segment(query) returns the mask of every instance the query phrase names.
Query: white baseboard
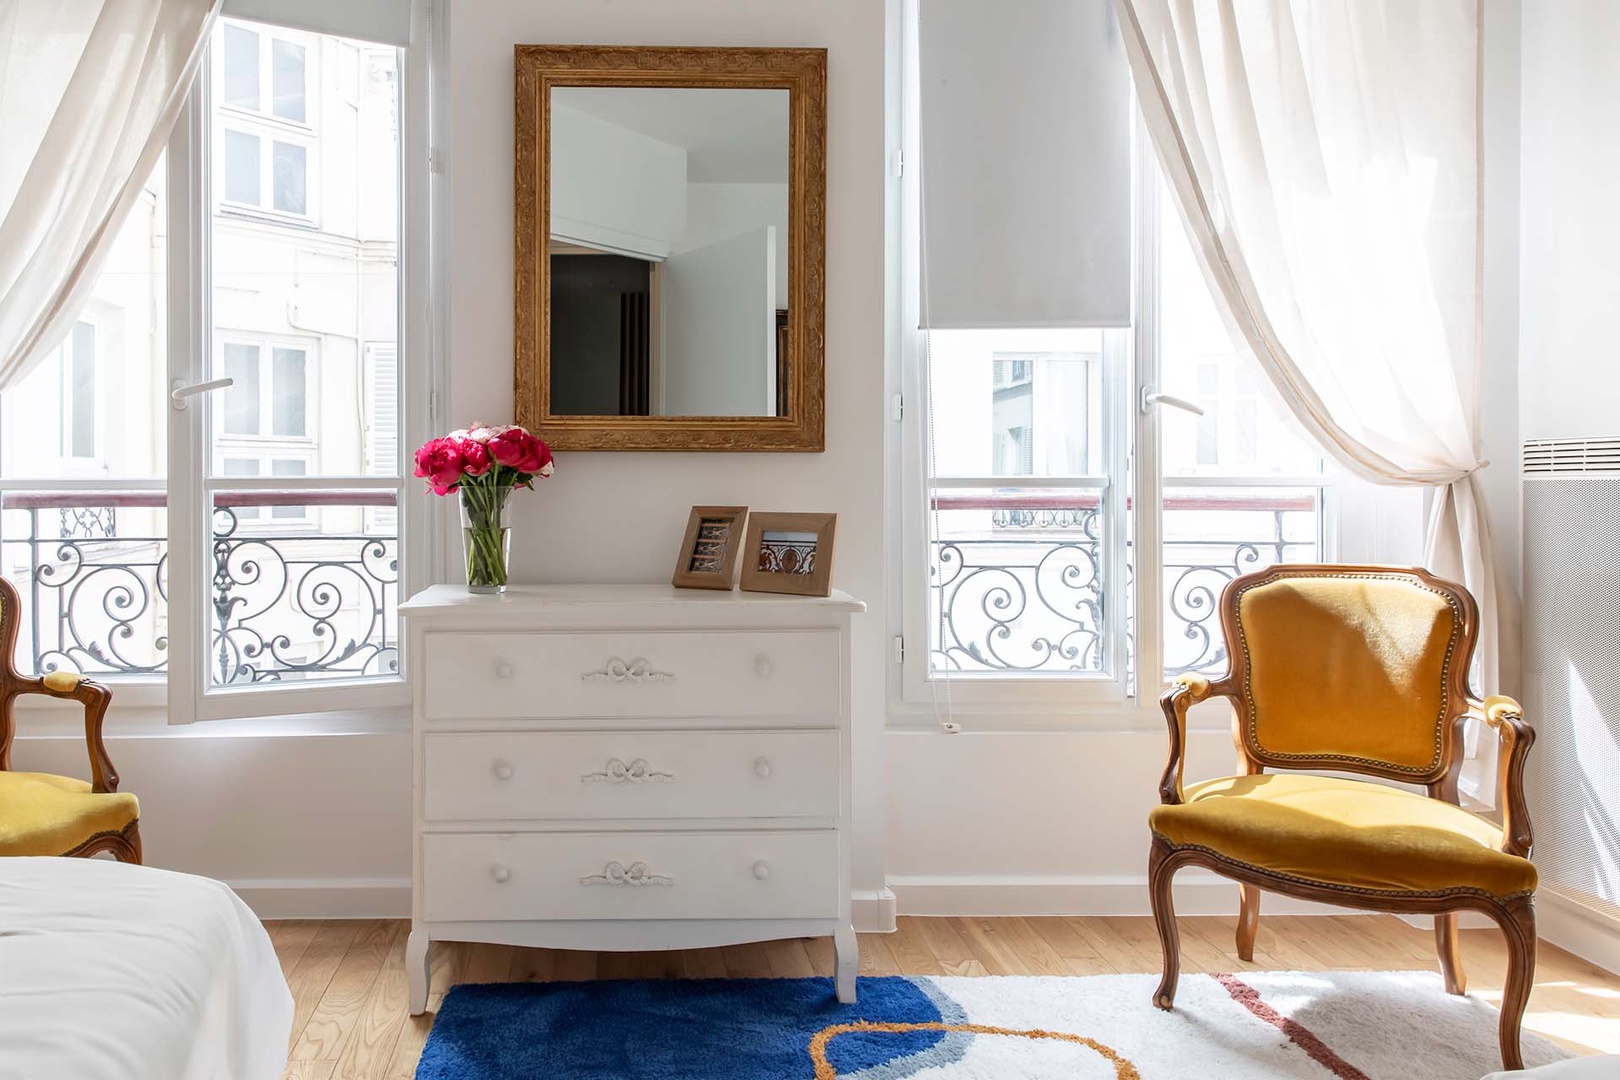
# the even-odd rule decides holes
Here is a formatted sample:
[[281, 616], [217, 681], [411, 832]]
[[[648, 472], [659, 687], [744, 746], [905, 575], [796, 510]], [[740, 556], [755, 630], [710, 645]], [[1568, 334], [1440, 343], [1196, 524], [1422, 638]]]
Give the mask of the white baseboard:
[[852, 922], [858, 933], [892, 933], [896, 928], [897, 905], [895, 892], [888, 888], [874, 891], [856, 891], [852, 898]]
[[[888, 878], [901, 915], [990, 917], [997, 916], [1095, 915], [1145, 916], [1150, 914], [1146, 875], [901, 875]], [[1237, 885], [1214, 875], [1185, 871], [1176, 878], [1173, 895], [1178, 915], [1236, 915], [1238, 906]], [[1262, 912], [1277, 914], [1367, 914], [1358, 911], [1268, 894], [1262, 900]]]
[[1549, 889], [1543, 889], [1536, 894], [1536, 913], [1538, 937], [1611, 972], [1620, 973], [1620, 921], [1564, 897]]
[[411, 911], [411, 884], [408, 878], [328, 878], [324, 879], [246, 879], [227, 882], [233, 890], [262, 919], [322, 919], [409, 918]]

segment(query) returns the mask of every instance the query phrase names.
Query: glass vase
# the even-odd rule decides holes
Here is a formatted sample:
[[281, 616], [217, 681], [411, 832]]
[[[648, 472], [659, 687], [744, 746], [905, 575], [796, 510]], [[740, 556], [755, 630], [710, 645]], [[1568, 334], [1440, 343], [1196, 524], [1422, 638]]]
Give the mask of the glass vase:
[[463, 483], [459, 490], [468, 592], [480, 594], [499, 594], [507, 589], [510, 540], [509, 505], [514, 485], [491, 486]]

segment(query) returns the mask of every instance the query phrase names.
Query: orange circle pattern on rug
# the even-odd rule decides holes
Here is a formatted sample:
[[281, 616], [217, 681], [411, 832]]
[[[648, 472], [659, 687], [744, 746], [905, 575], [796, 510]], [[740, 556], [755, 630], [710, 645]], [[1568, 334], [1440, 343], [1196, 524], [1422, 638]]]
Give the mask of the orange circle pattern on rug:
[[897, 1033], [932, 1031], [1006, 1036], [1063, 1041], [1085, 1046], [1114, 1064], [1116, 1080], [1142, 1080], [1136, 1066], [1112, 1048], [1095, 1040], [1074, 1034], [1037, 1029], [1023, 1030], [968, 1023], [924, 1022], [912, 1023], [879, 1023], [860, 1021], [854, 1023], [832, 1025], [818, 1031], [811, 1039], [809, 1049], [817, 1080], [836, 1080], [836, 1071], [826, 1058], [826, 1047], [831, 1040], [839, 1035], [862, 1032]]

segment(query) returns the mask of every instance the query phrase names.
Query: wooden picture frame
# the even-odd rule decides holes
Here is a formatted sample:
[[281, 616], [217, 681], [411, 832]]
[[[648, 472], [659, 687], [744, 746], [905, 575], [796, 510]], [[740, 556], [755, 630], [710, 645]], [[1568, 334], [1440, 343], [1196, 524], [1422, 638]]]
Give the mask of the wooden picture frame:
[[672, 580], [673, 587], [724, 590], [733, 589], [739, 552], [743, 549], [745, 523], [748, 517], [748, 508], [737, 506], [692, 506]]
[[756, 513], [749, 517], [740, 587], [745, 591], [779, 593], [825, 597], [830, 594], [837, 514], [828, 513]]
[[[514, 377], [515, 422], [543, 434], [551, 447], [558, 450], [824, 451], [824, 361], [827, 114], [827, 50], [819, 48], [773, 48], [516, 45], [515, 50]], [[789, 94], [789, 322], [779, 333], [790, 361], [783, 416], [646, 416], [557, 414], [552, 411], [550, 367], [551, 312], [550, 249], [551, 96], [553, 87], [610, 87], [785, 89]]]

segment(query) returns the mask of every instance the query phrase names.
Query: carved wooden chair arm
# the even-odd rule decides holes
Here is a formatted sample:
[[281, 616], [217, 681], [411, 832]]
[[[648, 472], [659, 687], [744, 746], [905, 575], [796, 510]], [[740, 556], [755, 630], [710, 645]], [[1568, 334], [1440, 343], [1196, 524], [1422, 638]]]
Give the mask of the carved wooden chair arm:
[[1215, 696], [1229, 696], [1224, 683], [1213, 683], [1202, 674], [1188, 673], [1176, 677], [1159, 700], [1169, 729], [1169, 755], [1159, 788], [1162, 804], [1181, 804], [1187, 713], [1191, 706]]
[[13, 695], [36, 694], [79, 701], [85, 708], [85, 734], [92, 775], [92, 791], [96, 793], [116, 793], [119, 778], [104, 745], [102, 730], [104, 719], [112, 694], [106, 686], [73, 673], [57, 671], [38, 679], [12, 678]]
[[1501, 812], [1503, 837], [1502, 851], [1527, 858], [1533, 842], [1532, 828], [1523, 786], [1525, 762], [1535, 738], [1534, 728], [1523, 719], [1521, 705], [1511, 697], [1493, 694], [1482, 701], [1469, 700], [1468, 714], [1496, 731], [1501, 745], [1498, 761], [1497, 805]]

